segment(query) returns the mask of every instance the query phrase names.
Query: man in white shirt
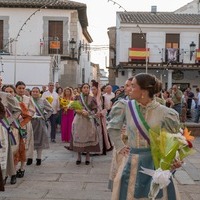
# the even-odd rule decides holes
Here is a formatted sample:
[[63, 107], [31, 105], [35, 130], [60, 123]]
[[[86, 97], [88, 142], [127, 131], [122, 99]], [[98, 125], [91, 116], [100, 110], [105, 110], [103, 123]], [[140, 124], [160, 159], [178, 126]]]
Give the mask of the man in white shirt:
[[111, 109], [112, 104], [111, 99], [115, 97], [115, 95], [112, 91], [112, 86], [111, 85], [107, 85], [105, 89], [105, 93], [106, 92], [103, 96], [104, 96], [104, 102], [105, 108], [107, 109], [107, 113], [108, 115]]
[[57, 114], [60, 109], [59, 102], [59, 98], [58, 94], [54, 91], [54, 83], [52, 82], [51, 81], [48, 85], [48, 91], [44, 92], [42, 96], [42, 98], [47, 98], [49, 97], [53, 99], [53, 100], [54, 101], [50, 102], [54, 111], [53, 112], [53, 113], [49, 119], [50, 120], [51, 128], [51, 142], [56, 143], [56, 122]]

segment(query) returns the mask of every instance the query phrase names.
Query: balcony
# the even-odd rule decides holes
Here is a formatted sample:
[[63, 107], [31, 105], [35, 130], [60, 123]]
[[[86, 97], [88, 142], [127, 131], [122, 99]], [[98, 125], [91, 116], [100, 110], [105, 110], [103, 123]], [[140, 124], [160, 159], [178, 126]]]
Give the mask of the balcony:
[[70, 56], [69, 45], [69, 41], [53, 41], [47, 40], [49, 41], [40, 41], [40, 55], [47, 56], [47, 55], [56, 54], [60, 54], [62, 56]]
[[153, 69], [154, 68], [156, 69], [161, 67], [176, 69], [199, 69], [200, 65], [200, 49], [196, 49], [192, 51], [191, 49], [169, 48], [158, 49], [154, 48], [129, 48], [128, 51], [128, 61], [126, 62], [121, 62], [120, 61], [119, 66], [132, 69], [133, 68], [139, 68], [143, 69], [144, 68], [148, 65], [148, 67]]

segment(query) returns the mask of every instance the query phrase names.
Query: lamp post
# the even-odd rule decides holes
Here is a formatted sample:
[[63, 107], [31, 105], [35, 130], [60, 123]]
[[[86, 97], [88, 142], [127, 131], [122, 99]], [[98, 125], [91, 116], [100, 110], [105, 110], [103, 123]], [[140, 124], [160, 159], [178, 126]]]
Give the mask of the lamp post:
[[70, 43], [71, 55], [72, 59], [76, 58], [75, 57], [75, 52], [76, 42], [73, 37], [69, 42]]
[[190, 62], [192, 59], [193, 55], [195, 51], [196, 44], [192, 41], [190, 45]]
[[148, 58], [147, 53], [148, 55], [148, 49], [147, 44], [148, 44], [146, 39], [145, 37], [145, 42], [146, 50], [145, 54], [146, 54], [145, 60], [146, 74], [148, 74]]

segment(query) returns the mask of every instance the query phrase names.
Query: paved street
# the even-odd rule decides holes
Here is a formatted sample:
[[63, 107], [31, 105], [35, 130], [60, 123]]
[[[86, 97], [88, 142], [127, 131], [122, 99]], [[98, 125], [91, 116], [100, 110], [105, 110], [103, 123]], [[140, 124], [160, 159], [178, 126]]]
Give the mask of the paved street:
[[[58, 141], [61, 135], [57, 134], [57, 144], [51, 144], [50, 150], [45, 150], [43, 154], [43, 161], [41, 166], [37, 166], [34, 164], [26, 167], [25, 177], [21, 179], [17, 179], [17, 184], [13, 185], [10, 185], [10, 179], [7, 180], [6, 191], [0, 193], [0, 200], [42, 200], [40, 199], [51, 200], [61, 199], [70, 200], [110, 200], [111, 194], [107, 187], [110, 164], [112, 152], [109, 152], [107, 156], [100, 156], [92, 157], [92, 165], [86, 166], [83, 161], [80, 166], [75, 165], [76, 158], [76, 154], [72, 152], [68, 151], [64, 148], [64, 143]], [[197, 153], [186, 160], [185, 164], [182, 169], [178, 170], [176, 173], [176, 177], [181, 195], [182, 196], [181, 200], [200, 200], [200, 138], [196, 138], [194, 143]], [[84, 157], [82, 159], [84, 162]]]

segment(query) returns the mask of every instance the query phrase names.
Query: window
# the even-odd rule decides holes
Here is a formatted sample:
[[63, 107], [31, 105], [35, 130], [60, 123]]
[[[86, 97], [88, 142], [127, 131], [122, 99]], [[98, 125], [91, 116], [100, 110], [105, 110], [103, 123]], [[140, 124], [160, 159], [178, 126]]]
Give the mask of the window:
[[3, 49], [3, 20], [0, 20], [0, 49]]
[[48, 33], [49, 43], [49, 54], [63, 54], [63, 21], [49, 21], [49, 29]]
[[178, 34], [166, 34], [166, 48], [165, 61], [168, 62], [172, 63], [173, 62], [178, 62], [179, 60], [179, 53], [180, 35]]
[[129, 48], [129, 60], [136, 62], [145, 62], [146, 58], [147, 60], [149, 56], [149, 48], [147, 51], [146, 46], [146, 34], [144, 33], [132, 33], [132, 48]]
[[143, 33], [133, 33], [132, 36], [132, 48], [146, 48], [146, 41], [145, 43], [146, 38], [146, 34], [145, 33], [141, 34]]

